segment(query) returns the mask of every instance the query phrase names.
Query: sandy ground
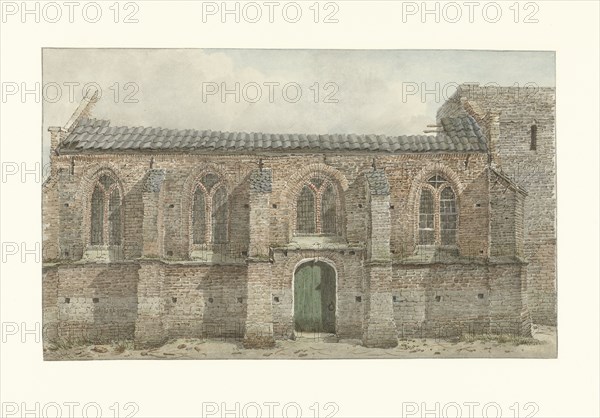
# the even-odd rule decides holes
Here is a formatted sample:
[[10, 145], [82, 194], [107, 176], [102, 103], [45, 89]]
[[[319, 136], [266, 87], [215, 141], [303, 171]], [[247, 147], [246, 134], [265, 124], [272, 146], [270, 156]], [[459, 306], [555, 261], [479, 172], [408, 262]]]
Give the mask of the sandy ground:
[[449, 340], [439, 340], [434, 338], [401, 340], [396, 348], [388, 349], [374, 349], [361, 346], [359, 340], [343, 340], [336, 342], [335, 336], [323, 334], [299, 334], [295, 340], [278, 341], [273, 349], [253, 350], [242, 348], [240, 341], [228, 341], [189, 339], [183, 339], [171, 341], [159, 348], [147, 350], [134, 350], [131, 342], [124, 342], [107, 345], [96, 345], [69, 347], [57, 347], [51, 344], [44, 346], [44, 360], [129, 360], [140, 359], [145, 360], [160, 359], [164, 360], [175, 359], [336, 359], [359, 358], [555, 358], [557, 354], [556, 327], [534, 326], [534, 339], [516, 339], [487, 336]]

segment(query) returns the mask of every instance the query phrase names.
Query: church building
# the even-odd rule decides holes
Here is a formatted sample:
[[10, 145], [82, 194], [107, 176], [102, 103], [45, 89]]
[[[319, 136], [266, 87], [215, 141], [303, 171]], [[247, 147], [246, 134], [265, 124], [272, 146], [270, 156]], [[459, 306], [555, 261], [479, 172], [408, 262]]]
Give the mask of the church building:
[[303, 332], [328, 333], [338, 340], [359, 339], [367, 347], [395, 347], [402, 338], [442, 337], [489, 332], [530, 336], [532, 323], [556, 324], [554, 88], [540, 88], [536, 94], [523, 96], [516, 87], [498, 88], [494, 98], [481, 85], [465, 84], [440, 108], [437, 119], [425, 135], [283, 134], [117, 126], [91, 113], [97, 97], [87, 96], [64, 127], [51, 127], [50, 175], [43, 185], [43, 314], [46, 339], [76, 337], [96, 342], [130, 339], [139, 347], [158, 346], [173, 338], [228, 338], [242, 341], [245, 348], [268, 347]]

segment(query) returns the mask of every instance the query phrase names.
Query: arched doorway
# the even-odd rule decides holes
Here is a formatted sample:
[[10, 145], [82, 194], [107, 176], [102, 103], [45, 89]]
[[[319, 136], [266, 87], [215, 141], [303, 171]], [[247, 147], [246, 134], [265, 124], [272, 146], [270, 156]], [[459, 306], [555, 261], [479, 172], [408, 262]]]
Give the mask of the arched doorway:
[[312, 260], [301, 264], [296, 269], [294, 275], [294, 322], [296, 331], [305, 332], [322, 332], [335, 333], [336, 323], [336, 270], [330, 265], [321, 261]]

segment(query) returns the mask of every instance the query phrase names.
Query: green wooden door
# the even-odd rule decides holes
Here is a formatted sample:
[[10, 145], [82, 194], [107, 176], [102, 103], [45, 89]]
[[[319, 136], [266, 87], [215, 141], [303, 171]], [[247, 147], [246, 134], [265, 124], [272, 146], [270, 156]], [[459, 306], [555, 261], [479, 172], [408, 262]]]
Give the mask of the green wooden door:
[[333, 268], [327, 264], [322, 262], [309, 262], [299, 267], [295, 273], [294, 296], [294, 311], [295, 327], [297, 331], [316, 332], [335, 332], [336, 288], [335, 272]]

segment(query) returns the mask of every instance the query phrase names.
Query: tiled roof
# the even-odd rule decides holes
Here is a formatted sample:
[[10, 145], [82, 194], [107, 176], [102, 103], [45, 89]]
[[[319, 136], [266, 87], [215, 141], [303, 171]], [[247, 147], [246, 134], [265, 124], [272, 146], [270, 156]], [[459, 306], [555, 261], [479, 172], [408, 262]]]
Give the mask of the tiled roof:
[[330, 134], [322, 135], [249, 133], [202, 130], [183, 130], [143, 127], [110, 127], [110, 121], [82, 118], [72, 129], [65, 140], [60, 144], [59, 151], [64, 153], [75, 152], [83, 153], [100, 152], [169, 151], [222, 151], [226, 152], [295, 151], [331, 151], [404, 153], [439, 152], [487, 152], [486, 138], [476, 122], [470, 115], [457, 118], [443, 118], [441, 122], [442, 130], [436, 135], [387, 136], [383, 135]]

